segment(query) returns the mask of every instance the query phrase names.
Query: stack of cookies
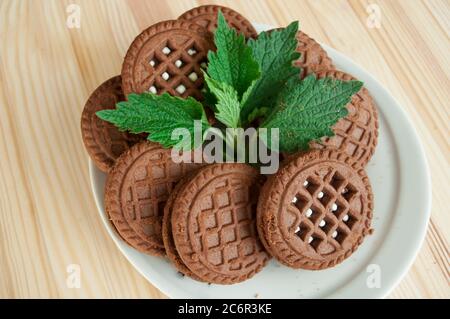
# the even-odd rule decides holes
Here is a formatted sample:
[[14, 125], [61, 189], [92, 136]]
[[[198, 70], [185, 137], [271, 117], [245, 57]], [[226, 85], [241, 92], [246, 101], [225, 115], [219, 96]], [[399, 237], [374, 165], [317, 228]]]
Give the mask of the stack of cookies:
[[[120, 237], [135, 249], [147, 254], [167, 257], [180, 273], [202, 282], [222, 284], [238, 283], [250, 278], [262, 269], [272, 256], [288, 267], [316, 270], [332, 267], [350, 256], [372, 231], [370, 227], [373, 209], [373, 197], [369, 180], [364, 169], [373, 154], [377, 143], [378, 127], [376, 107], [367, 89], [362, 88], [347, 106], [349, 114], [334, 125], [335, 136], [311, 144], [310, 151], [287, 155], [280, 170], [267, 178], [250, 165], [234, 163], [210, 164], [174, 162], [171, 157], [171, 150], [148, 140], [145, 134], [137, 135], [120, 131], [113, 125], [103, 121], [95, 115], [96, 111], [115, 108], [116, 103], [125, 100], [128, 94], [148, 92], [155, 94], [167, 93], [184, 98], [190, 96], [202, 101], [203, 71], [207, 65], [207, 52], [214, 49], [213, 32], [217, 25], [217, 14], [220, 9], [229, 24], [248, 39], [259, 36], [250, 22], [234, 10], [218, 6], [201, 6], [188, 11], [175, 20], [160, 22], [144, 30], [132, 43], [124, 59], [121, 74], [106, 81], [95, 90], [86, 102], [81, 119], [81, 130], [86, 149], [95, 165], [107, 175], [104, 200], [106, 213]], [[336, 70], [331, 60], [321, 46], [305, 34], [298, 31], [298, 49], [302, 57], [294, 64], [300, 68], [302, 77], [312, 73], [319, 77], [332, 77], [345, 80], [354, 79], [351, 75]]]

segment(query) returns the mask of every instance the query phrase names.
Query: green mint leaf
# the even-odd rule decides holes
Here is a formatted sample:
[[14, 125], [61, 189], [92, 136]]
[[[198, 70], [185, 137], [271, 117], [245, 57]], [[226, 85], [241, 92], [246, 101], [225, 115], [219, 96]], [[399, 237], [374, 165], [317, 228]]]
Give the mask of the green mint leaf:
[[302, 81], [297, 77], [292, 78], [288, 81], [277, 99], [275, 108], [261, 126], [267, 128], [279, 128], [279, 144], [280, 151], [288, 153], [308, 149], [310, 141], [319, 139], [324, 136], [333, 136], [334, 134], [331, 128], [340, 118], [345, 117], [348, 113], [346, 106], [351, 100], [352, 95], [358, 92], [362, 86], [362, 82], [358, 81], [343, 81], [330, 78], [316, 79], [314, 75], [310, 75]]
[[234, 88], [240, 98], [255, 79], [259, 78], [260, 74], [258, 63], [254, 60], [251, 48], [245, 44], [245, 38], [243, 34], [238, 35], [235, 29], [229, 27], [221, 11], [218, 12], [218, 26], [215, 32], [214, 38], [217, 52], [210, 51], [208, 54], [208, 65], [207, 72], [211, 78], [219, 82], [225, 83]]
[[191, 135], [191, 145], [182, 145], [182, 147], [192, 148], [199, 145], [194, 145], [194, 120], [200, 120], [202, 131], [206, 130], [209, 126], [203, 107], [199, 102], [190, 97], [186, 99], [172, 96], [167, 93], [158, 95], [147, 93], [142, 94], [130, 94], [127, 101], [117, 103], [116, 109], [108, 110], [103, 110], [96, 113], [99, 118], [113, 124], [123, 131], [129, 131], [136, 134], [141, 133], [149, 133], [148, 139], [159, 143], [164, 147], [168, 148], [176, 145], [180, 142], [172, 139], [172, 133], [174, 129], [181, 128], [187, 129]]
[[254, 80], [243, 94], [242, 97], [241, 101], [241, 105], [245, 105], [247, 102], [247, 101], [251, 96], [252, 92], [257, 84], [259, 79], [259, 78]]
[[245, 121], [255, 108], [264, 107], [273, 107], [273, 103], [281, 88], [289, 78], [300, 75], [300, 69], [293, 66], [292, 62], [296, 60], [300, 57], [300, 53], [296, 52], [297, 42], [296, 36], [298, 29], [298, 22], [294, 22], [283, 29], [260, 33], [257, 39], [249, 39], [248, 44], [252, 49], [253, 56], [260, 66], [261, 76], [249, 94], [242, 108], [241, 118]]
[[217, 81], [211, 78], [205, 73], [204, 77], [210, 91], [214, 94], [217, 99], [217, 102], [215, 106], [215, 115], [216, 119], [223, 123], [228, 127], [237, 128], [240, 124], [240, 109], [241, 109], [237, 91], [233, 87], [226, 83]]

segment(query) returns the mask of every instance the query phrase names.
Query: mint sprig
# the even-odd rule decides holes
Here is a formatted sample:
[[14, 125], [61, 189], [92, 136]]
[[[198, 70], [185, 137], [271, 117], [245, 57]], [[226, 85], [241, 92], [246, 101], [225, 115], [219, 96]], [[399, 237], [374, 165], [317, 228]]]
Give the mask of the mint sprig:
[[123, 131], [129, 131], [132, 133], [149, 133], [148, 139], [159, 143], [164, 147], [168, 148], [176, 145], [182, 148], [192, 148], [199, 145], [194, 145], [194, 138], [191, 139], [191, 145], [187, 145], [179, 144], [179, 141], [172, 139], [172, 132], [178, 128], [186, 128], [194, 137], [194, 120], [200, 120], [203, 131], [210, 127], [207, 120], [202, 104], [191, 97], [184, 99], [172, 96], [167, 93], [158, 96], [150, 93], [144, 93], [142, 94], [130, 94], [127, 101], [117, 103], [116, 109], [107, 110], [103, 110], [96, 113], [98, 117], [113, 124]]
[[208, 74], [204, 74], [205, 81], [211, 93], [217, 98], [217, 102], [215, 107], [216, 111], [215, 115], [216, 119], [223, 123], [228, 127], [236, 128], [240, 126], [240, 114], [241, 106], [237, 91], [230, 85], [224, 82], [220, 82], [210, 78]]
[[217, 119], [228, 127], [235, 128], [242, 126], [241, 117], [241, 111], [242, 107], [248, 100], [250, 94], [261, 76], [259, 63], [254, 59], [251, 47], [245, 43], [245, 38], [243, 34], [237, 34], [236, 30], [230, 27], [227, 23], [221, 11], [218, 12], [218, 25], [214, 37], [217, 50], [214, 52], [210, 51], [208, 54], [209, 61], [205, 81], [207, 85], [206, 95], [209, 103], [213, 102], [213, 108]]
[[[308, 149], [310, 141], [316, 140], [325, 136], [333, 136], [334, 134], [331, 128], [339, 119], [346, 116], [348, 112], [345, 106], [350, 102], [352, 96], [360, 90], [362, 86], [362, 82], [358, 81], [343, 81], [329, 78], [317, 79], [313, 74], [302, 80], [296, 77], [290, 79], [278, 96], [274, 108], [270, 114], [261, 125], [261, 127], [268, 128], [279, 128], [279, 147], [280, 151], [290, 153], [295, 151]], [[269, 148], [271, 147], [269, 140]]]
[[260, 66], [261, 72], [261, 77], [257, 80], [246, 101], [242, 108], [241, 116], [243, 123], [249, 123], [253, 119], [248, 116], [253, 113], [262, 113], [257, 109], [266, 108], [272, 108], [275, 100], [280, 90], [290, 77], [299, 77], [300, 69], [293, 66], [292, 62], [296, 60], [300, 57], [300, 53], [296, 52], [297, 42], [296, 36], [298, 29], [298, 22], [292, 22], [288, 27], [281, 29], [260, 33], [257, 39], [250, 39], [248, 45], [252, 50], [253, 56]]
[[216, 52], [210, 51], [208, 54], [208, 65], [207, 72], [213, 80], [227, 84], [235, 89], [239, 98], [241, 97], [254, 80], [260, 78], [260, 72], [258, 63], [253, 57], [252, 50], [245, 42], [245, 38], [243, 34], [237, 34], [236, 30], [228, 26], [223, 14], [219, 10], [218, 17], [218, 26], [215, 32], [214, 37], [215, 44], [217, 49]]

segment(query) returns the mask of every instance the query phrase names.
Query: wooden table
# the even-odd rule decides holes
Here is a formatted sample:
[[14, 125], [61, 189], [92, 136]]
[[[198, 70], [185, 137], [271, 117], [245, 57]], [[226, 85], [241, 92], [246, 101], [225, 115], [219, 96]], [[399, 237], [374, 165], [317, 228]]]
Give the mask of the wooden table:
[[[346, 1], [342, 0], [218, 1], [133, 1], [50, 0], [42, 1], [1, 1], [0, 5], [0, 272], [0, 297], [18, 298], [29, 297], [133, 297], [156, 298], [165, 297], [150, 284], [126, 261], [107, 234], [98, 215], [90, 188], [86, 153], [81, 140], [79, 120], [82, 108], [89, 94], [104, 80], [120, 72], [123, 57], [131, 41], [144, 28], [160, 20], [175, 18], [184, 11], [197, 5], [209, 3], [220, 3], [234, 8], [252, 21], [282, 26], [293, 20], [299, 20], [302, 29], [316, 39], [341, 51], [366, 69], [387, 87], [410, 115], [426, 149], [432, 174], [433, 192], [432, 216], [426, 240], [411, 270], [390, 296], [396, 298], [450, 297], [449, 278], [449, 184], [450, 40], [450, 0], [378, 0]], [[67, 8], [70, 3], [79, 4], [81, 11], [81, 28], [67, 28]], [[81, 265], [81, 289], [70, 289], [66, 283], [70, 264]], [[377, 9], [368, 14], [366, 10], [371, 2], [378, 4], [380, 28], [376, 28], [370, 16], [377, 18]]]

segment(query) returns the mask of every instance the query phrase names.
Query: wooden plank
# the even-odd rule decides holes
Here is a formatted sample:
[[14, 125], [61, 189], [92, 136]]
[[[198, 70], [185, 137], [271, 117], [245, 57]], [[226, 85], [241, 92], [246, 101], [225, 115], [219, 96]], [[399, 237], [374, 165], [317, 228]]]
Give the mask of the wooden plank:
[[[0, 121], [0, 254], [0, 298], [43, 297], [134, 297], [157, 298], [164, 296], [135, 271], [110, 240], [96, 211], [89, 184], [87, 161], [79, 130], [79, 117], [87, 96], [104, 80], [120, 73], [122, 60], [130, 43], [141, 30], [161, 20], [174, 19], [183, 12], [199, 4], [216, 3], [232, 7], [253, 21], [282, 27], [293, 20], [299, 20], [302, 29], [316, 39], [338, 49], [361, 65], [381, 81], [400, 102], [412, 119], [426, 149], [433, 179], [433, 211], [427, 238], [411, 270], [390, 296], [394, 298], [450, 297], [449, 236], [450, 223], [448, 203], [450, 147], [449, 143], [450, 57], [449, 24], [450, 2], [446, 0], [410, 1], [394, 0], [376, 1], [381, 11], [381, 29], [369, 28], [367, 24], [369, 0], [321, 0], [301, 1], [295, 0], [199, 1], [111, 0], [46, 1], [9, 1], [0, 2], [0, 37], [5, 45], [0, 46], [0, 103], [3, 112]], [[80, 4], [82, 17], [80, 30], [66, 28], [66, 8], [71, 3]], [[72, 264], [80, 265], [83, 284], [80, 289], [69, 289], [66, 284], [67, 267]]]

